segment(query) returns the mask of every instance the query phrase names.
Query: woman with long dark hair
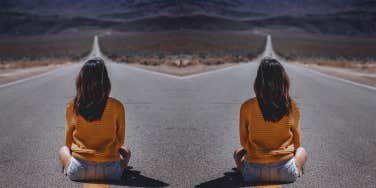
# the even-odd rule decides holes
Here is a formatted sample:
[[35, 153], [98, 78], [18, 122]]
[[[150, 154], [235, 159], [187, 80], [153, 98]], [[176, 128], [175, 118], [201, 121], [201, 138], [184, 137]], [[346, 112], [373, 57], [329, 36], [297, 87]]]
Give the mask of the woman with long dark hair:
[[65, 146], [61, 147], [59, 151], [59, 157], [65, 172], [71, 180], [81, 181], [100, 180], [118, 180], [121, 178], [123, 171], [127, 166], [130, 158], [130, 152], [127, 148], [123, 147], [125, 136], [125, 112], [124, 107], [121, 102], [109, 96], [111, 88], [110, 80], [103, 59], [96, 58], [88, 60], [83, 66], [76, 79], [76, 95], [66, 108], [66, 121]]
[[242, 174], [244, 181], [250, 183], [289, 183], [293, 182], [302, 174], [303, 166], [307, 158], [307, 153], [304, 148], [300, 147], [300, 114], [298, 106], [294, 100], [289, 96], [289, 89], [290, 85], [288, 76], [283, 67], [276, 59], [268, 58], [264, 58], [260, 63], [254, 85], [254, 89], [256, 97], [248, 100], [242, 104], [240, 111], [240, 121], [239, 125], [240, 133], [240, 142], [242, 147], [234, 152], [234, 158], [238, 169]]

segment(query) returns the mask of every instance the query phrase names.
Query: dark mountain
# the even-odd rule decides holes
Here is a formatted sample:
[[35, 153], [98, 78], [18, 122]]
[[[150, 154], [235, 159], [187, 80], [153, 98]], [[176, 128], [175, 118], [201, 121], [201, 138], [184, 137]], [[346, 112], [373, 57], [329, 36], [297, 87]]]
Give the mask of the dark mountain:
[[225, 18], [209, 16], [205, 15], [194, 15], [192, 16], [161, 16], [155, 17], [136, 20], [124, 23], [115, 27], [116, 30], [123, 31], [135, 31], [139, 30], [146, 31], [151, 31], [174, 30], [188, 29], [199, 30], [241, 30], [248, 29], [249, 25], [241, 21], [233, 20]]
[[253, 19], [241, 21], [239, 20], [204, 15], [182, 16], [175, 17], [161, 16], [136, 20], [117, 25], [113, 28], [120, 31], [132, 31], [136, 30], [149, 31], [172, 30], [187, 29], [212, 30], [232, 30], [265, 29], [273, 29], [277, 28], [281, 30], [296, 29], [311, 33], [341, 35], [375, 35], [376, 31], [376, 12], [360, 11], [344, 11], [340, 12], [327, 14], [312, 14], [295, 16], [293, 15], [287, 15], [271, 17], [259, 19]]
[[188, 29], [218, 30], [273, 29], [296, 29], [311, 33], [353, 35], [375, 35], [375, 14], [376, 0], [262, 0], [144, 0], [32, 0], [0, 0], [0, 35], [23, 35], [52, 34], [72, 30], [79, 30], [83, 28], [91, 28], [99, 30], [106, 30], [131, 31], [139, 30], [146, 31]]
[[31, 35], [54, 34], [69, 30], [79, 30], [89, 28], [100, 30], [133, 31], [152, 31], [175, 30], [187, 29], [198, 30], [247, 30], [256, 29], [283, 30], [296, 29], [311, 33], [341, 35], [375, 35], [376, 31], [376, 12], [360, 11], [345, 11], [331, 14], [312, 14], [297, 16], [287, 15], [245, 20], [239, 20], [207, 15], [179, 16], [159, 16], [128, 21], [108, 21], [89, 18], [77, 17], [73, 17], [69, 18], [60, 16], [43, 16], [23, 13], [7, 12], [0, 13], [0, 35]]
[[186, 0], [182, 1], [187, 10], [191, 10], [188, 12], [206, 12], [215, 13], [221, 15], [224, 13], [228, 16], [233, 17], [233, 16], [225, 13], [234, 12], [236, 16], [237, 12], [256, 12], [264, 14], [276, 16], [276, 15], [293, 14], [303, 14], [310, 13], [319, 14], [348, 9], [356, 2], [363, 1], [365, 0], [261, 0], [211, 0], [207, 1], [195, 0]]
[[364, 1], [360, 1], [356, 3], [355, 2], [353, 8], [364, 10], [370, 11], [373, 10], [371, 11], [376, 11], [376, 0], [368, 0]]
[[163, 12], [175, 14], [177, 10], [177, 4], [175, 0], [78, 0], [32, 0], [0, 0], [0, 10], [12, 11], [21, 12], [26, 12], [34, 14], [45, 15], [60, 15], [72, 17], [75, 16], [90, 17], [92, 18], [104, 14], [116, 13], [132, 11], [136, 12], [140, 12], [141, 15], [150, 15]]
[[8, 12], [0, 12], [0, 35], [19, 36], [35, 35], [52, 34], [56, 34], [68, 29], [73, 29], [78, 30], [81, 28], [90, 27], [97, 28], [109, 28], [119, 23], [107, 21], [103, 21], [92, 19], [80, 17], [69, 18], [55, 15], [56, 16], [43, 16], [30, 14], [26, 13]]
[[165, 15], [174, 16], [186, 16], [205, 13], [210, 15], [225, 16], [235, 18], [250, 18], [254, 16], [254, 13], [264, 15], [305, 14], [324, 14], [337, 11], [344, 11], [356, 6], [366, 6], [370, 4], [374, 4], [376, 0], [283, 0], [194, 0], [79, 0], [22, 0], [0, 0], [0, 10], [23, 12], [46, 15], [82, 16], [85, 17], [97, 17], [110, 14], [121, 15], [131, 14], [130, 18], [134, 18], [140, 16], [145, 17]]
[[250, 20], [245, 22], [254, 27], [263, 28], [293, 28], [302, 30], [311, 33], [323, 34], [344, 35], [362, 35], [375, 36], [376, 30], [376, 12], [360, 11], [346, 11], [329, 14], [311, 14], [299, 16], [279, 16], [271, 18], [256, 20]]

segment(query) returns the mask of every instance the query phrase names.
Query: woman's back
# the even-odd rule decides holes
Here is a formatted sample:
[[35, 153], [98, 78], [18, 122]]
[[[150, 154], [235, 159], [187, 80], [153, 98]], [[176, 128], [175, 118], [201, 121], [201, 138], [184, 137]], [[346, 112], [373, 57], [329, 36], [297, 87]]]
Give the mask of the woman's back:
[[[102, 162], [119, 160], [120, 158], [117, 150], [123, 145], [124, 141], [125, 121], [124, 108], [121, 102], [113, 98], [109, 97], [107, 100], [102, 116], [99, 120], [88, 121], [83, 117], [74, 113], [72, 100], [68, 106], [66, 113], [68, 126], [71, 127], [72, 134], [67, 133], [67, 138], [70, 134], [74, 138], [66, 140], [72, 140], [72, 143], [66, 143], [67, 145], [71, 144], [72, 156], [89, 161]], [[66, 129], [68, 133], [70, 130]]]
[[76, 79], [76, 94], [74, 98], [68, 105], [66, 109], [66, 122], [65, 145], [59, 149], [59, 156], [65, 172], [71, 180], [80, 181], [88, 181], [119, 180], [122, 176], [124, 170], [127, 166], [130, 159], [131, 154], [130, 150], [124, 147], [125, 129], [125, 109], [121, 102], [115, 99], [110, 97], [111, 88], [111, 84], [105, 63], [101, 58], [94, 58], [85, 62]]
[[299, 147], [300, 134], [299, 129], [299, 109], [294, 101], [292, 104], [292, 109], [290, 113], [282, 118], [277, 122], [267, 121], [264, 118], [257, 99], [253, 98], [243, 103], [240, 112], [240, 137], [242, 146], [246, 149], [247, 153], [245, 160], [252, 163], [273, 163], [289, 159], [294, 156], [294, 150]]
[[286, 183], [294, 182], [300, 173], [299, 171], [302, 167], [307, 157], [306, 151], [300, 147], [300, 114], [298, 106], [289, 94], [290, 84], [289, 78], [286, 71], [278, 60], [270, 58], [264, 58], [260, 63], [254, 84], [254, 90], [256, 97], [249, 100], [243, 103], [240, 110], [240, 118], [239, 123], [241, 148], [234, 151], [234, 159], [238, 170], [243, 174], [243, 180], [247, 182], [268, 183], [274, 182], [279, 183], [283, 182]]

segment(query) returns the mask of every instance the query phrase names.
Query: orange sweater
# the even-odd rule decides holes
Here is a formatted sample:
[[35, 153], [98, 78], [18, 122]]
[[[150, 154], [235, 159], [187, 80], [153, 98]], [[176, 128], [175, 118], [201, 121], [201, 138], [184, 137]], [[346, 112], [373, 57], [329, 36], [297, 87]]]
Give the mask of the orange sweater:
[[90, 122], [86, 121], [83, 117], [74, 113], [73, 108], [73, 101], [70, 102], [66, 110], [66, 136], [65, 141], [66, 145], [71, 151], [73, 156], [80, 159], [96, 162], [106, 162], [119, 160], [120, 156], [118, 150], [124, 143], [125, 131], [125, 111], [121, 102], [113, 98], [108, 98], [103, 114], [101, 119]]
[[292, 105], [292, 112], [287, 116], [285, 116], [277, 122], [265, 121], [256, 98], [252, 98], [242, 104], [240, 111], [240, 141], [241, 145], [247, 152], [245, 159], [247, 162], [254, 163], [273, 163], [278, 162], [292, 158], [296, 150], [300, 145], [300, 127], [299, 123], [300, 115], [299, 109], [297, 105], [293, 100]]

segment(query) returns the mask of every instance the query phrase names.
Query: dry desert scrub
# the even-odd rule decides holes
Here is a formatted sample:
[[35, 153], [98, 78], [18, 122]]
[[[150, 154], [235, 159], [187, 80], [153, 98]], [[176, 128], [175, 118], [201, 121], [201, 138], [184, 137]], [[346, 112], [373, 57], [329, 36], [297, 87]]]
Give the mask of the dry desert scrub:
[[167, 65], [181, 67], [185, 67], [191, 65], [203, 64], [206, 65], [219, 65], [227, 63], [232, 63], [245, 62], [249, 60], [248, 58], [245, 58], [241, 56], [228, 56], [230, 55], [219, 57], [203, 57], [188, 55], [180, 55], [176, 56], [166, 56], [162, 58], [156, 57], [133, 56], [123, 57], [124, 58], [115, 59], [115, 61], [121, 62], [134, 63], [138, 63], [138, 64], [154, 66], [161, 65]]
[[355, 69], [369, 71], [376, 71], [376, 60], [368, 60], [366, 61], [362, 60], [358, 60], [352, 59], [354, 60], [342, 59], [335, 59], [315, 58], [298, 58], [291, 62], [298, 63], [309, 65], [315, 65], [331, 67], [342, 68]]
[[72, 61], [76, 61], [80, 59], [89, 54], [92, 46], [92, 37], [68, 37], [58, 36], [52, 37], [34, 37], [12, 38], [0, 39], [0, 68], [24, 68], [28, 67], [48, 65], [53, 64], [59, 64]]
[[40, 60], [21, 60], [9, 61], [2, 63], [0, 63], [0, 70], [3, 69], [12, 69], [27, 68], [44, 66], [57, 65], [66, 63], [72, 61], [69, 59], [44, 59]]
[[355, 38], [357, 37], [350, 38], [346, 37], [324, 36], [278, 36], [273, 38], [273, 45], [276, 52], [281, 56], [289, 60], [296, 61], [295, 60], [316, 62], [318, 64], [327, 65], [334, 64], [330, 66], [353, 66], [349, 64], [355, 63], [360, 65], [365, 64], [375, 63], [376, 55], [376, 38]]
[[296, 59], [297, 62], [300, 62], [304, 64], [313, 64], [326, 66], [330, 66], [344, 68], [359, 68], [363, 67], [367, 68], [368, 67], [372, 67], [376, 66], [376, 62], [375, 60], [363, 61], [358, 60], [338, 59], [334, 59], [316, 58], [303, 58], [299, 59]]
[[[139, 63], [144, 65], [179, 64], [193, 64], [200, 63], [209, 65], [213, 65], [226, 63], [243, 62], [254, 58], [262, 52], [265, 44], [265, 37], [253, 35], [251, 31], [191, 31], [183, 30], [181, 31], [149, 32], [132, 32], [116, 35], [106, 36], [100, 37], [100, 42], [101, 48], [105, 55], [118, 62], [135, 63]], [[177, 61], [182, 63], [174, 63]]]

